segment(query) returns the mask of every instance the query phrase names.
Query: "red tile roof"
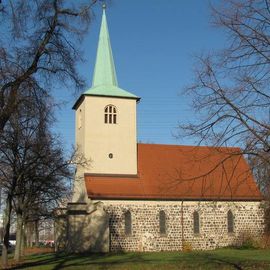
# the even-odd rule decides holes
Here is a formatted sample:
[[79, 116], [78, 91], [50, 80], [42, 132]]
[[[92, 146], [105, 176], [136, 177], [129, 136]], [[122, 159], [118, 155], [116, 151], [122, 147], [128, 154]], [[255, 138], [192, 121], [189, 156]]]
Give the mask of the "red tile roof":
[[255, 182], [249, 167], [241, 153], [239, 148], [229, 148], [203, 147], [149, 144], [138, 144], [138, 176], [102, 175], [97, 175], [85, 174], [85, 180], [88, 196], [93, 199], [155, 199], [178, 200], [185, 199], [198, 200], [261, 200], [262, 196]]

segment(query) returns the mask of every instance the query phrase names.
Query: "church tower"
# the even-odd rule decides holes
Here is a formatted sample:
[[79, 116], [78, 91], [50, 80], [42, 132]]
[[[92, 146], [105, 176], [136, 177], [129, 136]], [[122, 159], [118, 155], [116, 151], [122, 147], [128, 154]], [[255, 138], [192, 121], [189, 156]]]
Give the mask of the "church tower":
[[[84, 174], [103, 175], [137, 175], [137, 146], [136, 123], [136, 104], [140, 98], [118, 87], [117, 79], [111, 47], [105, 11], [105, 7], [103, 7], [103, 12], [98, 44], [96, 60], [92, 83], [92, 87], [81, 95], [73, 107], [76, 112], [76, 144], [80, 153], [87, 159], [91, 161], [87, 168], [77, 168], [77, 174], [81, 179], [81, 184], [84, 185]], [[81, 193], [85, 193], [85, 186], [80, 186]], [[75, 186], [78, 185], [75, 180]]]

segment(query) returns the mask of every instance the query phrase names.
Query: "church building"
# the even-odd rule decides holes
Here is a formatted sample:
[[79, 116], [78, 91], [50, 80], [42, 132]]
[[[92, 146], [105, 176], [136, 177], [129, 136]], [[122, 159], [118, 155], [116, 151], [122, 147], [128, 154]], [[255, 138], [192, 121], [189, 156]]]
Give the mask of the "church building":
[[104, 7], [103, 12], [94, 73], [91, 88], [82, 94], [73, 106], [76, 116], [76, 143], [79, 153], [90, 161], [88, 166], [78, 166], [74, 182], [73, 198], [66, 208], [57, 208], [55, 224], [56, 250], [66, 249], [71, 252], [147, 251], [163, 251], [182, 250], [186, 245], [194, 249], [207, 249], [240, 244], [243, 235], [259, 235], [263, 233], [264, 219], [263, 198], [256, 184], [251, 171], [239, 148], [221, 147], [145, 144], [137, 143], [136, 107], [141, 97], [120, 88], [118, 84]]

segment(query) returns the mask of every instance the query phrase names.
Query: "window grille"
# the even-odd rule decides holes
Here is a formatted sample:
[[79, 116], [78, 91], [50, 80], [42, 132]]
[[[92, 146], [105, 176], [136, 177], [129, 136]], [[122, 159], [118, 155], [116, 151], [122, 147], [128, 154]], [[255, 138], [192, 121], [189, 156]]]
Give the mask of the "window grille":
[[107, 105], [104, 110], [104, 123], [109, 124], [116, 124], [117, 122], [117, 111], [115, 106], [111, 105]]

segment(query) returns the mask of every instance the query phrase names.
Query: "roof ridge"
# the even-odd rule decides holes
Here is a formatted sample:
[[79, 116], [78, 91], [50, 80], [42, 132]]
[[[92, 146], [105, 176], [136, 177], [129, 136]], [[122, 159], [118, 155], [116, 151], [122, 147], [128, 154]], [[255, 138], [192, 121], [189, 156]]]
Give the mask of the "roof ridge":
[[196, 148], [203, 148], [220, 149], [233, 149], [240, 150], [241, 152], [241, 148], [240, 147], [226, 146], [227, 147], [223, 146], [213, 146], [197, 145], [183, 145], [171, 144], [167, 144], [151, 143], [136, 143], [139, 145], [144, 145], [161, 146], [175, 147], [179, 147]]

